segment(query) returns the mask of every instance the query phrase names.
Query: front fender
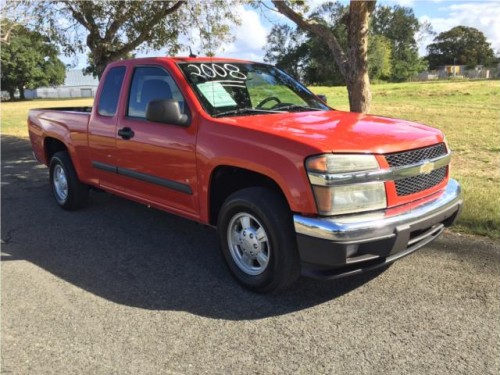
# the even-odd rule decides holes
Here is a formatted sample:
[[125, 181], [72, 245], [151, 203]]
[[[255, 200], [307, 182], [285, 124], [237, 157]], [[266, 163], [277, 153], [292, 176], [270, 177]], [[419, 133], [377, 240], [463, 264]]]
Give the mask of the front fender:
[[235, 167], [264, 175], [271, 179], [279, 186], [287, 200], [292, 211], [306, 215], [311, 215], [317, 213], [315, 202], [307, 175], [305, 171], [304, 162], [306, 156], [316, 153], [310, 147], [292, 142], [287, 139], [275, 136], [263, 136], [251, 130], [216, 124], [204, 124], [200, 130], [197, 146], [197, 158], [199, 183], [200, 213], [202, 220], [208, 220], [209, 216], [208, 208], [209, 194], [209, 187], [214, 170], [220, 166], [228, 166]]

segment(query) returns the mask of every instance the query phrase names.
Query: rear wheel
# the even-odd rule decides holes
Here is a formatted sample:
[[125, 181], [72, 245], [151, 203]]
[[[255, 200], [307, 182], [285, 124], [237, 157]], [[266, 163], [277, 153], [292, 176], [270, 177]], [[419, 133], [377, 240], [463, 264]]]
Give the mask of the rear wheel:
[[240, 190], [228, 197], [221, 209], [218, 220], [218, 233], [221, 249], [227, 264], [231, 272], [238, 281], [246, 287], [257, 292], [275, 292], [283, 290], [290, 286], [298, 277], [300, 272], [300, 263], [292, 221], [291, 213], [283, 197], [270, 189], [257, 187]]
[[67, 210], [75, 210], [86, 205], [88, 198], [89, 186], [79, 181], [69, 155], [65, 150], [54, 154], [51, 160], [49, 169], [50, 175], [50, 182], [53, 194], [58, 205]]

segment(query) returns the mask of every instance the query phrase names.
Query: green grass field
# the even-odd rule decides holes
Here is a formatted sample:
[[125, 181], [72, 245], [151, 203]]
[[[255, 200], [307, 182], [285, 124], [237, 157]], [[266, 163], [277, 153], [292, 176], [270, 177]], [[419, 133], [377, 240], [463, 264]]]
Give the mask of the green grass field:
[[[464, 81], [458, 82], [440, 81], [438, 82], [387, 84], [373, 85], [371, 113], [410, 120], [430, 125], [439, 128], [445, 133], [449, 144], [453, 151], [452, 176], [460, 181], [464, 189], [465, 206], [455, 231], [484, 235], [496, 239], [500, 238], [500, 81]], [[1, 103], [2, 133], [27, 138], [26, 119], [29, 108], [63, 106], [78, 106], [91, 105], [92, 100], [86, 99], [77, 100], [43, 100], [8, 103]], [[311, 87], [315, 93], [327, 95], [329, 104], [335, 108], [343, 110], [348, 110], [347, 91], [342, 87]]]

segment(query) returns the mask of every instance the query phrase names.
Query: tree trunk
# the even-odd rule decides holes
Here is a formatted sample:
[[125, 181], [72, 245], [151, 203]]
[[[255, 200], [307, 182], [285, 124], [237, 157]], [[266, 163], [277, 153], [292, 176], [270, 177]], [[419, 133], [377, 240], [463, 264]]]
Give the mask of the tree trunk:
[[92, 60], [92, 66], [86, 69], [90, 72], [100, 80], [108, 62], [106, 58], [105, 44], [99, 36], [100, 35], [92, 31], [87, 37], [87, 45], [91, 52], [89, 60]]
[[95, 67], [95, 73], [97, 74], [98, 80], [100, 80], [108, 63], [103, 61], [98, 61], [100, 62], [94, 61]]
[[371, 95], [368, 71], [368, 62], [367, 58], [368, 44], [369, 18], [375, 4], [374, 2], [364, 1], [351, 1], [350, 6], [348, 28], [348, 62], [345, 76], [346, 80], [349, 98], [350, 110], [356, 112], [365, 113], [369, 111], [371, 100]]
[[101, 41], [96, 42], [102, 44], [100, 45], [91, 44], [88, 40], [88, 45], [91, 50], [91, 57], [93, 66], [88, 71], [95, 75], [100, 80], [108, 64], [113, 62], [127, 57], [127, 55], [119, 52], [111, 52], [106, 49], [106, 45]]
[[14, 101], [15, 99], [15, 89], [9, 89], [6, 91], [8, 91], [10, 98], [11, 101]]
[[20, 95], [20, 100], [25, 100], [25, 91], [24, 86], [21, 85], [18, 87]]
[[93, 58], [94, 68], [94, 74], [97, 75], [98, 79], [100, 80], [108, 64], [121, 59], [125, 57], [124, 56], [120, 56], [116, 57], [116, 56], [111, 57], [106, 54], [99, 54], [98, 56]]
[[369, 79], [367, 73], [360, 74], [354, 71], [349, 73], [349, 77], [346, 81], [347, 86], [350, 109], [351, 112], [368, 113], [370, 108], [371, 100], [371, 95]]
[[367, 59], [369, 18], [375, 6], [376, 1], [365, 1], [351, 0], [348, 18], [348, 46], [347, 51], [343, 51], [336, 37], [327, 25], [310, 20], [305, 19], [303, 15], [295, 11], [286, 1], [278, 0], [271, 0], [277, 10], [295, 23], [300, 28], [313, 34], [320, 39], [324, 41], [330, 50], [341, 73], [345, 77], [349, 97], [350, 111], [364, 113], [369, 111], [371, 100], [370, 86], [368, 72], [368, 63]]

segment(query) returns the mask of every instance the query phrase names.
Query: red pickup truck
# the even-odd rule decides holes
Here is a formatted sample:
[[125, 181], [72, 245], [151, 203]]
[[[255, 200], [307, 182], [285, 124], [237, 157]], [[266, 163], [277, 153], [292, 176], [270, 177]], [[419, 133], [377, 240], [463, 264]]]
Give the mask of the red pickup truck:
[[450, 151], [440, 130], [407, 121], [335, 110], [301, 84], [272, 65], [219, 58], [145, 58], [116, 62], [108, 66], [101, 80], [93, 107], [36, 109], [30, 111], [28, 122], [30, 138], [36, 159], [49, 167], [51, 185], [56, 202], [64, 209], [77, 209], [87, 204], [89, 188], [97, 188], [217, 228], [221, 250], [232, 275], [246, 287], [259, 292], [280, 291], [296, 280], [300, 273], [319, 278], [332, 278], [359, 273], [389, 264], [436, 239], [458, 216], [462, 203], [459, 183], [449, 177]]

